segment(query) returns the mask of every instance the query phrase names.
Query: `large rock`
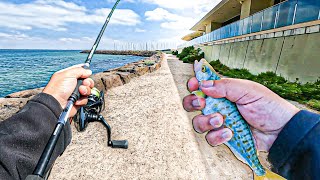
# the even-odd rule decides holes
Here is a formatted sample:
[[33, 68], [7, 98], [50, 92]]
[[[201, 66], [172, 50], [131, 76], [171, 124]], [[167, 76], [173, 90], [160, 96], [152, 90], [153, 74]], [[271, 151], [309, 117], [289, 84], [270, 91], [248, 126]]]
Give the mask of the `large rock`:
[[94, 81], [95, 85], [96, 88], [100, 90], [104, 90], [105, 88], [104, 82], [103, 81], [103, 77], [107, 77], [107, 76], [115, 74], [115, 72], [109, 72], [107, 73], [98, 73], [94, 75], [91, 77]]
[[38, 88], [36, 89], [26, 90], [10, 94], [5, 97], [7, 98], [30, 98], [42, 92], [44, 88]]
[[118, 72], [115, 74], [119, 75], [123, 83], [126, 84], [130, 82], [132, 78], [136, 77], [137, 75], [135, 73], [123, 72]]
[[129, 66], [126, 66], [118, 69], [119, 72], [124, 72], [135, 73], [135, 66], [133, 65]]
[[102, 77], [103, 85], [104, 83], [105, 90], [111, 89], [112, 87], [116, 87], [124, 85], [123, 84], [123, 83], [119, 75], [114, 74], [110, 74], [110, 75]]
[[135, 70], [136, 72], [135, 73], [139, 76], [141, 76], [149, 72], [149, 67], [148, 66], [145, 66], [141, 67], [136, 67]]

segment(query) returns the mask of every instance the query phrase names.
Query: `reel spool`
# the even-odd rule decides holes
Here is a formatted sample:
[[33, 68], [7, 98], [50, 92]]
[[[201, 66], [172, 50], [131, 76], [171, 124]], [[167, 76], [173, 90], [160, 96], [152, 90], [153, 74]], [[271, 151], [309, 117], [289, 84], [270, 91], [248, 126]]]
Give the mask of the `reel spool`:
[[104, 93], [103, 91], [99, 91], [96, 87], [91, 90], [91, 94], [88, 98], [88, 102], [86, 106], [80, 108], [77, 113], [73, 118], [75, 126], [78, 132], [82, 132], [86, 130], [87, 127], [90, 122], [100, 122], [105, 126], [107, 130], [108, 142], [108, 146], [112, 147], [113, 148], [120, 148], [127, 149], [128, 147], [128, 141], [126, 140], [111, 140], [111, 127], [100, 113], [105, 109], [105, 104]]

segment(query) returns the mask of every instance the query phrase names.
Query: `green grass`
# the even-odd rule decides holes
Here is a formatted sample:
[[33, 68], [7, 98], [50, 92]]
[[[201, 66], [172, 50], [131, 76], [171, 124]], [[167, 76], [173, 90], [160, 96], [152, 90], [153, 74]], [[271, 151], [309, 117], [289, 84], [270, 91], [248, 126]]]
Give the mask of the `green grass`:
[[306, 105], [313, 109], [320, 111], [320, 82], [319, 80], [313, 83], [301, 84], [297, 82], [290, 82], [284, 78], [278, 75], [273, 72], [269, 72], [261, 73], [258, 75], [254, 75], [250, 73], [247, 69], [232, 69], [224, 65], [218, 60], [210, 62], [210, 64], [216, 71], [225, 76], [233, 78], [246, 79], [254, 81], [259, 83], [267, 87], [280, 96], [286, 99], [292, 100]]
[[309, 100], [307, 103], [308, 106], [311, 107], [316, 110], [320, 111], [320, 100], [316, 100], [312, 99], [313, 100]]

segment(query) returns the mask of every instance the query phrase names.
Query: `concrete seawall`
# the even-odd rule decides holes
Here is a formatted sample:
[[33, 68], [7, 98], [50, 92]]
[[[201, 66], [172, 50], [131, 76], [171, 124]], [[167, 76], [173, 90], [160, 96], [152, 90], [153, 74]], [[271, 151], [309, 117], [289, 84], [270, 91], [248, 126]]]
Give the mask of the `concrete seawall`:
[[[300, 83], [313, 82], [320, 79], [320, 63], [319, 59], [320, 55], [320, 20], [270, 30], [224, 39], [212, 42], [208, 42], [201, 45], [195, 45], [196, 48], [201, 48], [205, 54], [205, 58], [210, 61], [219, 59], [224, 64], [233, 68], [243, 68], [247, 69], [254, 74], [258, 74], [262, 72], [271, 71], [286, 78], [291, 81], [295, 81], [298, 79]], [[182, 48], [178, 50], [181, 52]]]
[[291, 81], [296, 81], [297, 78], [301, 83], [313, 82], [320, 78], [320, 63], [319, 59], [320, 51], [320, 33], [314, 33], [312, 34], [305, 34], [293, 36], [282, 37], [239, 42], [235, 42], [205, 46], [200, 47], [205, 53], [205, 58], [210, 61], [219, 59], [224, 64], [233, 68], [243, 68], [247, 69], [254, 74], [258, 74], [262, 72], [271, 71], [280, 75]]

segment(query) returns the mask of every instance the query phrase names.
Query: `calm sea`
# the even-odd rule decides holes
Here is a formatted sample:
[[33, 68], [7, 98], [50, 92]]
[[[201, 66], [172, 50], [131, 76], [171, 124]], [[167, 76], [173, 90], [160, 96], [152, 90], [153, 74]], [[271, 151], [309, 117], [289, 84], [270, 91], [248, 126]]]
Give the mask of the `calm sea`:
[[[3, 97], [11, 93], [23, 90], [36, 88], [45, 86], [53, 73], [61, 69], [84, 62], [88, 54], [81, 54], [79, 50], [0, 50], [0, 97]], [[91, 67], [93, 73], [103, 72], [105, 70], [122, 66], [128, 63], [140, 60], [143, 57], [133, 56], [111, 55], [95, 55], [92, 62]]]

